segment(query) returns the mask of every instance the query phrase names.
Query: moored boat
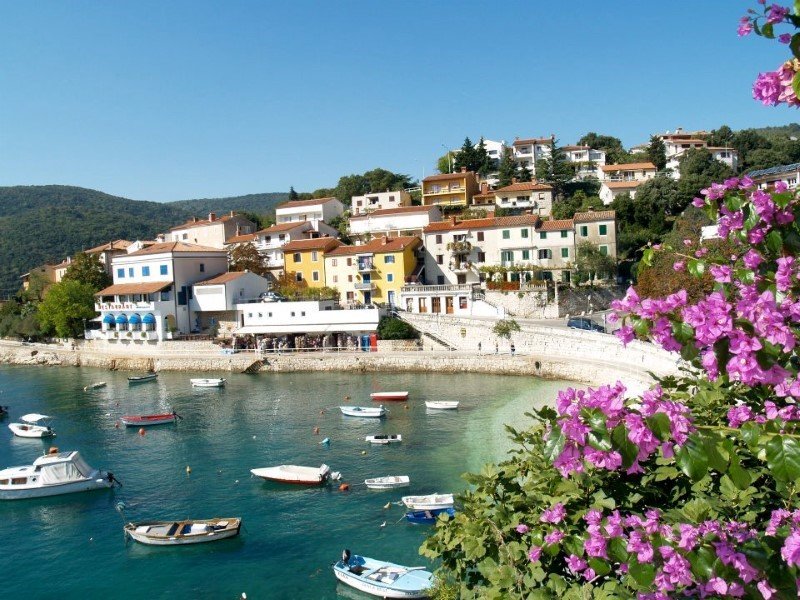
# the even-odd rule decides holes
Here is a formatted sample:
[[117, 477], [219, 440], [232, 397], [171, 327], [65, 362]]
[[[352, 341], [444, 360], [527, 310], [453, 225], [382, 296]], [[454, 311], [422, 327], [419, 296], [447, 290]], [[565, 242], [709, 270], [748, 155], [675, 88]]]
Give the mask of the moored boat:
[[120, 421], [127, 427], [138, 427], [164, 424], [176, 422], [181, 417], [174, 410], [170, 413], [148, 415], [124, 415], [120, 417]]
[[9, 416], [8, 406], [0, 406], [0, 419], [3, 419]]
[[334, 574], [338, 580], [354, 588], [369, 594], [383, 598], [417, 599], [427, 597], [433, 584], [433, 574], [422, 567], [409, 567], [358, 555], [351, 555], [349, 550], [345, 550], [341, 559], [333, 565]]
[[414, 510], [434, 510], [439, 509], [452, 508], [454, 503], [454, 498], [452, 494], [432, 494], [421, 496], [406, 496], [401, 498], [402, 503], [408, 508]]
[[459, 405], [459, 401], [426, 401], [425, 404], [428, 409], [441, 410], [452, 410], [457, 409]]
[[214, 387], [218, 388], [224, 386], [227, 380], [223, 378], [195, 378], [190, 380], [192, 387]]
[[379, 392], [371, 393], [370, 396], [373, 401], [405, 401], [408, 399], [409, 393], [408, 391], [390, 391], [388, 392]]
[[84, 387], [84, 391], [88, 391], [105, 387], [108, 384], [104, 381], [100, 381], [100, 382], [93, 383], [88, 385]]
[[319, 468], [293, 465], [281, 465], [273, 467], [251, 469], [252, 474], [265, 480], [286, 483], [306, 485], [316, 485], [326, 482], [331, 476], [330, 468], [323, 463]]
[[36, 459], [32, 465], [6, 468], [0, 471], [0, 500], [8, 500], [36, 498], [108, 488], [112, 486], [115, 480], [112, 473], [96, 469], [88, 465], [77, 451], [61, 452], [57, 452], [47, 454]]
[[20, 417], [20, 423], [10, 423], [7, 427], [17, 436], [27, 438], [39, 438], [54, 437], [55, 433], [50, 424], [52, 417], [46, 415], [35, 413], [30, 413]]
[[147, 373], [149, 374], [134, 376], [129, 376], [128, 379], [129, 384], [135, 384], [153, 381], [157, 379], [157, 373]]
[[410, 486], [410, 480], [409, 476], [384, 476], [386, 477], [368, 478], [364, 482], [368, 489], [382, 490], [404, 487]]
[[241, 519], [235, 516], [234, 518], [218, 518], [203, 520], [162, 521], [144, 521], [136, 523], [129, 523], [124, 526], [125, 535], [140, 543], [148, 545], [166, 546], [185, 545], [210, 542], [235, 537], [240, 533]]
[[440, 514], [446, 514], [452, 519], [455, 515], [455, 510], [452, 508], [446, 508], [427, 510], [416, 510], [407, 512], [405, 516], [410, 523], [419, 524], [434, 524]]
[[380, 435], [373, 435], [365, 437], [365, 441], [374, 444], [381, 444], [398, 443], [402, 441], [402, 434], [382, 434]]
[[378, 407], [345, 406], [340, 406], [340, 409], [343, 415], [350, 416], [370, 418], [380, 418], [385, 416], [387, 411], [382, 404]]

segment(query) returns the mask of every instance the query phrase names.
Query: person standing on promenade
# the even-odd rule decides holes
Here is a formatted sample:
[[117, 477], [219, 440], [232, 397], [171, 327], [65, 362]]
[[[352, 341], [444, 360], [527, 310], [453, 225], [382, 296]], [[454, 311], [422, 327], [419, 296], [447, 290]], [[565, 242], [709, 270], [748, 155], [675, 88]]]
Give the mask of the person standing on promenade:
[[481, 354], [482, 344], [479, 340], [477, 348], [478, 350], [478, 354]]
[[495, 344], [495, 354], [496, 356], [499, 352], [499, 344], [497, 341]]
[[515, 347], [513, 343], [513, 341], [510, 345], [510, 352], [511, 356], [514, 356], [515, 354]]

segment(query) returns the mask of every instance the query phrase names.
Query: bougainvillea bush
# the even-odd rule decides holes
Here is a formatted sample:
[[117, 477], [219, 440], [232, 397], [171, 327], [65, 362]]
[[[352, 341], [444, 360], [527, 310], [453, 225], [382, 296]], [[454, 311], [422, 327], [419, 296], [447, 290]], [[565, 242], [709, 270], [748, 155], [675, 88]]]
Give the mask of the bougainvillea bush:
[[[695, 202], [717, 222], [719, 236], [730, 242], [730, 254], [710, 260], [707, 248], [691, 243], [668, 250], [678, 255], [674, 268], [695, 277], [712, 277], [713, 289], [691, 300], [683, 289], [661, 298], [640, 298], [633, 287], [616, 305], [621, 343], [644, 339], [680, 356], [685, 367], [678, 376], [661, 379], [642, 395], [631, 397], [620, 382], [586, 390], [567, 389], [558, 395], [556, 406], [531, 414], [537, 425], [523, 432], [508, 428], [518, 447], [507, 461], [466, 477], [472, 488], [463, 495], [463, 509], [451, 520], [442, 519], [420, 552], [441, 560], [443, 577], [462, 598], [624, 598], [663, 599], [676, 597], [797, 598], [800, 575], [800, 287], [800, 198], [781, 184], [763, 191], [745, 176], [709, 186]], [[775, 25], [797, 25], [795, 13], [774, 5], [763, 6], [763, 14], [751, 12], [739, 26], [775, 39]], [[785, 97], [785, 85], [774, 100], [794, 104], [797, 96]], [[649, 248], [642, 259], [647, 262], [666, 248]], [[795, 52], [795, 37], [782, 38]]]

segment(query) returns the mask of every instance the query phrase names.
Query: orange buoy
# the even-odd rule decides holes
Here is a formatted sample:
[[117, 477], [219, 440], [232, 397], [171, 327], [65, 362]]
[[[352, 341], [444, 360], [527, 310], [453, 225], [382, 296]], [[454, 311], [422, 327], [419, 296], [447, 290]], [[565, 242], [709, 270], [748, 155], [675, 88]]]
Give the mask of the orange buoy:
[[339, 486], [339, 490], [342, 491], [349, 491], [350, 487], [348, 483], [343, 483]]
[[320, 429], [317, 425], [317, 427], [314, 427], [313, 431], [314, 435], [318, 435], [320, 433]]
[[322, 410], [320, 410], [319, 413], [320, 415], [324, 415], [325, 413], [324, 409]]
[[409, 406], [406, 404], [405, 406], [404, 404], [404, 409], [407, 410], [409, 410]]
[[118, 429], [120, 426], [119, 422], [117, 421], [114, 426]]
[[352, 398], [348, 395], [347, 395], [343, 398], [346, 400], [350, 400]]
[[144, 428], [140, 428], [138, 432], [140, 436], [144, 436], [146, 433], [145, 429]]
[[52, 455], [58, 454], [59, 450], [58, 447], [52, 446], [54, 447], [50, 447], [48, 452]]

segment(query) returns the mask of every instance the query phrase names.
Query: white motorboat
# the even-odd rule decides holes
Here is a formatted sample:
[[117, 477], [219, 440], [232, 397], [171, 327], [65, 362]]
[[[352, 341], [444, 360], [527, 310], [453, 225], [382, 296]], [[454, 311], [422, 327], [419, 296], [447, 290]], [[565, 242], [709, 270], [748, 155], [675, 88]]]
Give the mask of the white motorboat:
[[195, 378], [190, 380], [192, 387], [203, 387], [208, 388], [213, 387], [218, 388], [224, 386], [227, 380], [223, 378]]
[[457, 409], [459, 405], [459, 401], [426, 401], [425, 404], [428, 409], [441, 410], [452, 410]]
[[54, 437], [55, 433], [50, 425], [52, 417], [46, 415], [35, 413], [30, 413], [20, 417], [21, 423], [10, 423], [7, 427], [17, 436], [27, 438], [37, 438]]
[[398, 443], [402, 441], [402, 434], [383, 434], [381, 435], [373, 435], [365, 437], [365, 441], [374, 444], [383, 444]]
[[364, 482], [368, 489], [380, 490], [391, 489], [395, 488], [406, 487], [410, 485], [410, 480], [409, 476], [403, 476], [389, 476], [373, 478], [367, 478]]
[[454, 502], [454, 498], [452, 494], [432, 494], [421, 496], [405, 496], [400, 499], [406, 507], [413, 510], [432, 510], [453, 507]]
[[168, 546], [204, 543], [234, 537], [239, 534], [241, 525], [241, 518], [215, 518], [206, 520], [158, 521], [146, 521], [135, 523], [129, 523], [124, 526], [125, 535], [138, 542], [147, 545]]
[[323, 463], [320, 468], [292, 465], [281, 465], [273, 467], [251, 469], [252, 474], [265, 480], [286, 483], [308, 485], [317, 485], [325, 482], [331, 475], [330, 468]]
[[31, 466], [12, 467], [0, 470], [0, 500], [8, 500], [34, 498], [50, 496], [108, 488], [112, 486], [115, 480], [112, 473], [95, 469], [86, 463], [77, 451], [57, 452], [38, 457]]
[[340, 406], [340, 409], [343, 415], [349, 416], [371, 418], [380, 418], [385, 416], [387, 411], [382, 404], [378, 407], [345, 406]]
[[96, 382], [88, 385], [84, 387], [84, 391], [88, 391], [105, 387], [108, 384], [104, 381], [99, 381], [101, 382]]
[[433, 574], [422, 567], [408, 567], [357, 555], [351, 556], [349, 550], [345, 550], [340, 561], [336, 562], [333, 566], [335, 576], [340, 581], [354, 588], [369, 594], [383, 598], [415, 599], [428, 597], [433, 583]]

